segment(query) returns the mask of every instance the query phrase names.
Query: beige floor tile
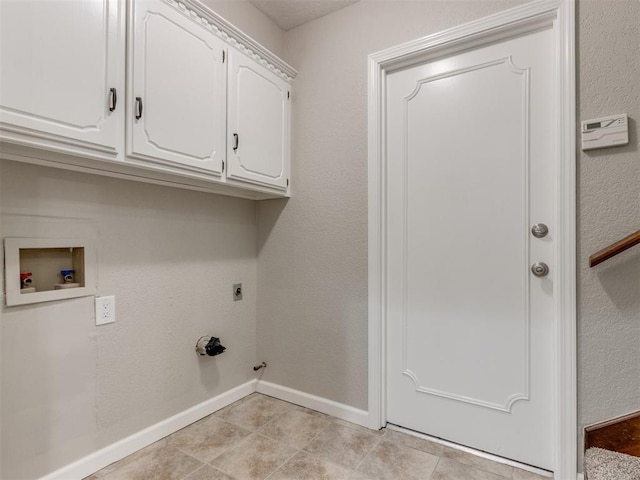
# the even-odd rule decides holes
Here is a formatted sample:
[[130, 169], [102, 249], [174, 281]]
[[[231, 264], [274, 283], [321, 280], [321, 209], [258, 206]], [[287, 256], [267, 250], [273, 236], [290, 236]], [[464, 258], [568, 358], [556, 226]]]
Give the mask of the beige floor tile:
[[283, 413], [287, 410], [292, 409], [292, 405], [286, 402], [262, 395], [257, 395], [230, 408], [226, 408], [214, 413], [214, 417], [224, 420], [250, 430], [255, 430], [261, 427]]
[[273, 420], [260, 429], [261, 434], [298, 447], [305, 445], [331, 424], [330, 420], [323, 416], [314, 415], [300, 410], [289, 410]]
[[146, 447], [141, 449], [119, 461], [115, 462], [93, 474], [98, 478], [103, 478], [115, 470], [122, 468], [128, 464], [133, 462], [140, 458], [145, 456], [157, 449], [158, 449], [166, 445], [167, 438], [166, 437]]
[[443, 445], [421, 438], [396, 431], [388, 429], [385, 435], [385, 440], [394, 442], [428, 453], [439, 456], [443, 453], [444, 449]]
[[320, 458], [312, 456], [303, 452], [299, 452], [278, 470], [267, 479], [270, 480], [350, 480], [353, 473], [353, 471]]
[[435, 471], [431, 477], [431, 480], [504, 480], [507, 478], [461, 463], [457, 462], [451, 459], [441, 457]]
[[353, 472], [351, 476], [350, 475], [349, 480], [375, 480], [368, 476], [367, 476], [360, 472]]
[[103, 478], [106, 480], [146, 480], [150, 479], [159, 480], [179, 480], [202, 466], [201, 462], [189, 456], [175, 448], [167, 445], [156, 449], [149, 453], [115, 470]]
[[246, 437], [250, 435], [251, 431], [221, 420], [217, 418], [206, 418], [187, 427], [175, 433], [168, 438], [168, 444], [173, 446], [203, 462], [207, 463], [211, 461]]
[[183, 479], [184, 480], [235, 480], [234, 478], [229, 476], [217, 469], [208, 465], [203, 466]]
[[359, 471], [373, 478], [381, 480], [394, 480], [398, 479], [409, 480], [428, 480], [435, 469], [438, 462], [438, 457], [434, 455], [414, 449], [410, 447], [396, 443], [391, 442], [383, 439], [367, 456], [358, 468]]
[[512, 478], [513, 472], [513, 467], [500, 463], [492, 461], [482, 457], [465, 452], [461, 450], [446, 447], [443, 453], [443, 457], [451, 459], [457, 462], [471, 466], [507, 478]]
[[352, 469], [356, 468], [364, 458], [373, 448], [379, 440], [378, 436], [356, 429], [334, 423], [318, 434], [319, 435], [303, 448], [307, 452], [321, 457]]
[[514, 468], [513, 475], [513, 480], [552, 480], [553, 477], [544, 476], [516, 468]]
[[385, 435], [387, 431], [385, 428], [377, 430], [373, 430], [366, 427], [362, 426], [340, 419], [334, 418], [334, 422], [338, 425], [344, 426], [353, 429], [373, 435], [380, 436]]
[[212, 465], [233, 477], [242, 480], [254, 480], [263, 479], [280, 467], [296, 453], [296, 448], [255, 433], [240, 442], [233, 448], [227, 451], [212, 461]]
[[226, 406], [221, 409], [216, 411], [212, 416], [217, 416], [224, 415], [228, 411], [233, 409], [241, 404], [254, 398], [262, 396], [262, 395], [254, 392]]
[[376, 431], [264, 395], [254, 393], [156, 443], [149, 446], [89, 476], [85, 480], [247, 480], [259, 479], [276, 480], [293, 479], [378, 480], [382, 479], [401, 480], [551, 480], [544, 477], [400, 432], [384, 429]]

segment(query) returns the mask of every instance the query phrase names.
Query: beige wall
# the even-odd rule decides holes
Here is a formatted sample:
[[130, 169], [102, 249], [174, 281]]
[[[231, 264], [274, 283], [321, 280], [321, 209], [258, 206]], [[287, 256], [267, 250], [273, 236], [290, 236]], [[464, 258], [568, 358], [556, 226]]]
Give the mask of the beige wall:
[[[254, 378], [255, 350], [256, 234], [255, 203], [250, 201], [2, 161], [1, 166], [1, 236], [82, 236], [96, 239], [98, 258], [98, 294], [116, 296], [116, 323], [95, 327], [93, 297], [2, 309], [2, 479], [36, 478]], [[216, 358], [198, 357], [193, 349], [199, 336], [211, 334], [221, 338], [228, 351]], [[244, 301], [232, 302], [232, 283], [243, 281]]]
[[579, 423], [581, 427], [620, 415], [640, 410], [640, 246], [593, 269], [588, 268], [588, 256], [627, 235], [640, 229], [640, 156], [638, 146], [640, 127], [640, 0], [581, 0], [578, 4], [578, 119], [588, 119], [618, 113], [628, 113], [630, 117], [630, 142], [628, 146], [581, 153], [578, 158], [578, 287], [579, 411]]

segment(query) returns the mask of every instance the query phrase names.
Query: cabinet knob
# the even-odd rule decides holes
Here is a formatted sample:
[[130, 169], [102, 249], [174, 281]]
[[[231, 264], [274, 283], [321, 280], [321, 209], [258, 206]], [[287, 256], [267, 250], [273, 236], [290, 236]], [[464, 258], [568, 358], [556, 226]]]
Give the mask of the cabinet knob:
[[239, 135], [236, 133], [233, 134], [234, 140], [234, 145], [233, 149], [235, 152], [238, 148], [239, 144]]

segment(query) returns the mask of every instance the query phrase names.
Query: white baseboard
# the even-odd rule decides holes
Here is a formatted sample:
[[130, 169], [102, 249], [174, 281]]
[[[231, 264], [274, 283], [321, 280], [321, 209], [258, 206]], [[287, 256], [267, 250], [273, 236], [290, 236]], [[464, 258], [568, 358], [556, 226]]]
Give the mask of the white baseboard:
[[368, 412], [357, 408], [287, 387], [260, 380], [257, 384], [257, 392], [299, 405], [308, 408], [327, 414], [346, 421], [369, 428]]
[[584, 480], [584, 475], [582, 473], [578, 473], [577, 478], [577, 480]]
[[84, 478], [116, 461], [120, 460], [133, 453], [230, 404], [256, 391], [256, 380], [252, 380], [175, 415], [89, 455], [41, 478], [40, 480], [67, 480], [71, 478]]

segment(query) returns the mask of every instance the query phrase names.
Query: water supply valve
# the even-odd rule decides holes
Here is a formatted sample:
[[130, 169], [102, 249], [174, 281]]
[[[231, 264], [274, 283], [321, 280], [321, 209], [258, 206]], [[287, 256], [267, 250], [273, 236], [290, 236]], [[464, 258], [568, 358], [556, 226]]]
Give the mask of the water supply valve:
[[81, 286], [80, 283], [74, 282], [75, 271], [74, 269], [65, 269], [60, 271], [60, 275], [64, 283], [58, 283], [54, 284], [54, 290], [73, 288], [77, 288]]
[[20, 292], [23, 293], [32, 293], [36, 291], [34, 284], [33, 286], [32, 273], [30, 272], [24, 272], [20, 274], [21, 289]]
[[61, 276], [63, 277], [64, 283], [73, 283], [74, 279], [75, 270], [71, 269], [69, 270], [61, 270]]

